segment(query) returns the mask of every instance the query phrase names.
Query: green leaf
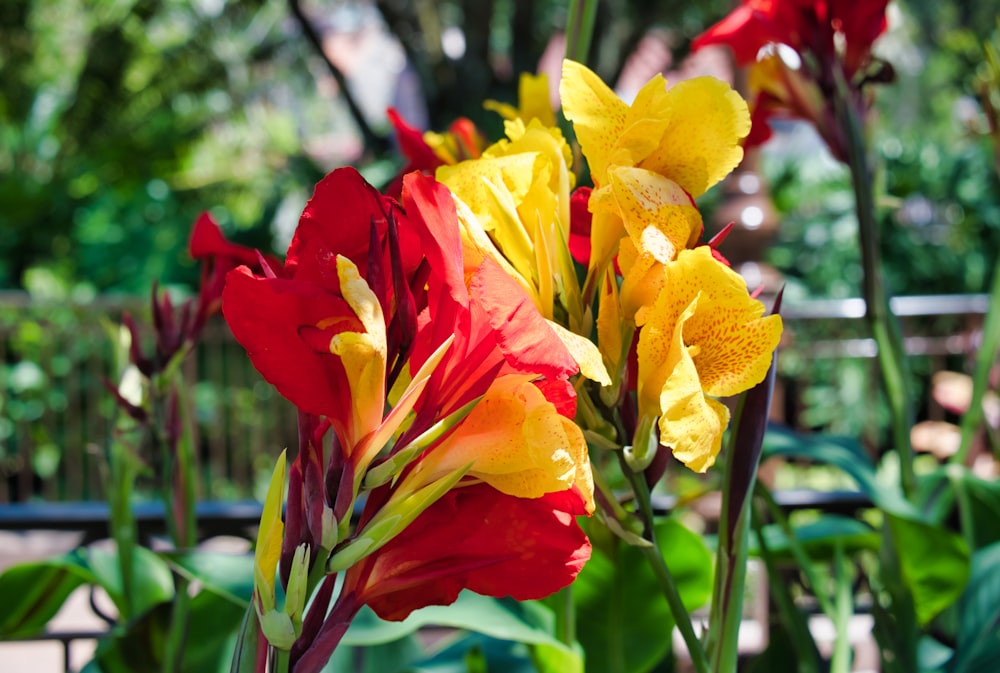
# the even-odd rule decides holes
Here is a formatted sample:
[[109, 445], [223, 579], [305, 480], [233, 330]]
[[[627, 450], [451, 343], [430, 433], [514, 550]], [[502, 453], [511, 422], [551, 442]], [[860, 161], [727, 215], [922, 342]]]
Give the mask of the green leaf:
[[572, 650], [563, 646], [557, 647], [550, 645], [538, 644], [530, 647], [531, 658], [534, 663], [538, 673], [584, 673], [584, 660], [581, 648]]
[[913, 508], [905, 500], [897, 487], [884, 485], [877, 480], [875, 467], [857, 440], [840, 437], [815, 435], [802, 435], [787, 428], [772, 425], [768, 429], [764, 439], [762, 461], [774, 457], [796, 458], [838, 467], [857, 482], [859, 488], [880, 508], [901, 514], [912, 512]]
[[[595, 549], [592, 557], [573, 585], [577, 612], [577, 633], [586, 653], [586, 671], [593, 673], [621, 670], [631, 673], [649, 671], [669, 652], [674, 621], [668, 605], [662, 596], [659, 584], [640, 550], [620, 543], [608, 553]], [[708, 600], [712, 586], [712, 556], [700, 537], [672, 518], [656, 524], [656, 538], [676, 582], [685, 606], [690, 610], [700, 607]]]
[[[174, 595], [174, 582], [169, 566], [156, 554], [147, 548], [136, 546], [133, 552], [133, 582], [132, 589], [135, 593], [130, 602], [136, 611], [136, 615], [141, 615], [160, 604], [170, 602]], [[117, 553], [113, 550], [98, 548], [90, 548], [85, 551], [87, 561], [96, 583], [104, 589], [115, 604], [120, 610], [126, 603], [126, 598], [123, 593], [123, 582]]]
[[546, 624], [546, 608], [534, 602], [519, 603], [508, 599], [497, 599], [478, 595], [468, 591], [463, 591], [456, 602], [449, 606], [432, 606], [416, 610], [402, 622], [389, 622], [381, 620], [369, 608], [363, 608], [346, 633], [342, 641], [344, 645], [376, 645], [393, 641], [410, 634], [425, 626], [446, 626], [472, 631], [499, 639], [531, 644], [538, 644], [565, 647], [553, 636], [551, 624]]
[[991, 673], [996, 670], [997, 662], [1000, 657], [1000, 543], [995, 543], [976, 552], [972, 560], [970, 578], [958, 605], [960, 617], [960, 627], [955, 657], [947, 669], [948, 673]]
[[[812, 560], [832, 560], [835, 546], [839, 541], [846, 553], [852, 553], [862, 550], [878, 551], [881, 540], [880, 534], [865, 523], [856, 519], [842, 516], [825, 514], [814, 521], [793, 527], [795, 538], [801, 543]], [[762, 529], [768, 549], [775, 555], [784, 559], [791, 558], [789, 542], [784, 532], [778, 524], [769, 524]], [[751, 553], [758, 553], [757, 537], [751, 537]]]
[[936, 615], [956, 601], [965, 589], [970, 570], [970, 552], [963, 538], [954, 532], [913, 519], [889, 513], [886, 519], [898, 557], [902, 579], [912, 594], [916, 616], [919, 623], [924, 626]]
[[18, 638], [29, 637], [42, 632], [50, 619], [54, 617], [70, 594], [79, 586], [94, 581], [82, 552], [77, 550], [55, 558], [12, 566], [0, 575], [0, 604], [3, 608], [0, 612], [0, 638]]
[[964, 497], [961, 505], [967, 507], [966, 516], [971, 528], [972, 544], [978, 549], [1000, 541], [1000, 528], [997, 524], [1000, 519], [1000, 482], [982, 480], [966, 468], [959, 466], [949, 466], [948, 475], [955, 487]]
[[236, 636], [231, 665], [229, 669], [230, 673], [256, 673], [256, 653], [260, 634], [258, 616], [255, 608], [251, 607], [244, 611], [243, 617]]
[[189, 606], [187, 635], [183, 655], [182, 664], [184, 673], [224, 673], [230, 670], [236, 643], [245, 609], [238, 606], [229, 597], [210, 590], [207, 585], [191, 599]]
[[253, 588], [254, 574], [254, 556], [247, 554], [234, 554], [200, 551], [165, 551], [160, 555], [174, 571], [191, 580], [199, 582], [203, 588], [225, 598], [240, 609], [240, 613], [248, 607]]

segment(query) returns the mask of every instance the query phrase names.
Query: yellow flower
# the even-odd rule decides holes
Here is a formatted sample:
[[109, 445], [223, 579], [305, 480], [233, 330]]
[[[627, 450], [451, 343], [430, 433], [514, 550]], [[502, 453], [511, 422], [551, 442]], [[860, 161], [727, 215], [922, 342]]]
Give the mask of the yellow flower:
[[465, 238], [475, 244], [477, 258], [487, 254], [500, 263], [522, 286], [545, 318], [562, 322], [578, 333], [584, 331], [586, 319], [578, 281], [568, 247], [570, 207], [570, 193], [576, 178], [570, 170], [571, 151], [558, 128], [547, 128], [535, 117], [526, 126], [519, 118], [505, 123], [507, 138], [486, 149], [481, 158], [439, 168], [436, 175], [471, 212], [474, 217], [463, 221]]
[[681, 252], [676, 260], [662, 266], [664, 291], [659, 294], [640, 328], [638, 347], [638, 383], [639, 413], [641, 418], [659, 417], [660, 443], [671, 448], [675, 456], [693, 470], [703, 472], [714, 463], [729, 416], [727, 408], [713, 398], [735, 395], [763, 381], [782, 330], [781, 316], [763, 316], [764, 306], [748, 295], [745, 284], [740, 276], [713, 258], [707, 246]]
[[723, 81], [710, 77], [699, 77], [681, 82], [668, 90], [664, 78], [658, 74], [640, 90], [631, 106], [623, 102], [597, 75], [581, 64], [567, 60], [564, 64], [560, 91], [564, 114], [571, 121], [590, 167], [595, 186], [602, 186], [607, 180], [607, 172], [611, 166], [629, 166], [645, 168], [673, 180], [693, 197], [697, 197], [728, 174], [742, 160], [743, 152], [738, 142], [749, 133], [750, 119], [746, 102]]
[[560, 90], [564, 114], [572, 122], [595, 184], [589, 207], [594, 215], [591, 236], [591, 257], [583, 301], [591, 298], [604, 269], [618, 253], [621, 240], [627, 233], [638, 251], [651, 252], [652, 238], [644, 242], [642, 234], [650, 224], [665, 223], [658, 227], [676, 251], [694, 244], [701, 231], [701, 221], [693, 201], [730, 172], [743, 158], [740, 140], [749, 133], [750, 119], [746, 102], [724, 82], [705, 76], [681, 82], [668, 90], [663, 76], [657, 75], [640, 90], [631, 106], [623, 102], [597, 75], [579, 63], [566, 60]]
[[522, 73], [519, 82], [518, 94], [519, 106], [515, 108], [511, 105], [493, 100], [487, 100], [484, 104], [485, 108], [496, 112], [509, 121], [517, 119], [529, 124], [535, 118], [545, 127], [556, 127], [556, 119], [550, 100], [547, 74], [534, 75], [530, 73]]

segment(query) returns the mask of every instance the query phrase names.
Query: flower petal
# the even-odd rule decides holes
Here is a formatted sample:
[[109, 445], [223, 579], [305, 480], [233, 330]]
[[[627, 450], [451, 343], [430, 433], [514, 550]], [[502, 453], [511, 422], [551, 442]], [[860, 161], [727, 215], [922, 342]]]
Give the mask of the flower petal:
[[382, 619], [401, 620], [414, 610], [429, 605], [449, 605], [464, 588], [488, 596], [527, 600], [545, 597], [572, 582], [590, 555], [590, 545], [574, 518], [575, 511], [567, 504], [580, 501], [577, 495], [561, 493], [537, 499], [522, 499], [505, 495], [484, 484], [452, 490], [424, 512], [406, 529], [375, 554], [346, 572], [345, 591], [355, 591]]
[[665, 108], [658, 111], [667, 122], [657, 150], [641, 160], [638, 165], [670, 178], [696, 198], [731, 172], [744, 157], [740, 142], [750, 132], [750, 118], [747, 105], [743, 98], [726, 83], [713, 77], [697, 77], [677, 84], [667, 92]]

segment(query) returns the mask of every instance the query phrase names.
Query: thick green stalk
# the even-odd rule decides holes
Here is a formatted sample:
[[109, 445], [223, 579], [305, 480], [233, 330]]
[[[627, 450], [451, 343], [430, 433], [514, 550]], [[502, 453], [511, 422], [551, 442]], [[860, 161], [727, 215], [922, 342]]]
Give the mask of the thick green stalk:
[[[177, 366], [164, 368], [162, 390], [156, 401], [162, 408], [157, 417], [169, 420], [174, 412], [177, 416], [175, 422], [180, 426], [174, 447], [162, 437], [159, 445], [163, 454], [163, 464], [167, 466], [164, 477], [162, 497], [174, 548], [191, 549], [197, 545], [197, 524], [195, 514], [195, 467], [193, 453], [193, 427], [191, 422], [187, 386], [180, 363], [189, 351], [187, 347], [178, 353]], [[175, 573], [175, 595], [166, 639], [164, 673], [180, 673], [188, 632], [190, 609], [189, 580]], [[176, 410], [170, 411], [170, 404], [176, 404]]]
[[908, 496], [914, 489], [913, 452], [910, 437], [914, 416], [908, 378], [908, 369], [901, 330], [898, 321], [891, 311], [888, 291], [883, 276], [871, 170], [860, 117], [855, 102], [854, 93], [845, 80], [842, 71], [835, 70], [836, 89], [834, 103], [836, 119], [845, 139], [846, 151], [856, 203], [863, 274], [862, 294], [866, 304], [866, 316], [878, 349], [878, 359], [890, 412], [893, 444], [899, 456], [902, 489]]
[[644, 527], [644, 537], [652, 544], [640, 548], [656, 577], [676, 623], [688, 649], [692, 664], [696, 673], [710, 673], [709, 663], [703, 646], [694, 630], [690, 615], [684, 605], [672, 574], [667, 565], [655, 538], [655, 524], [649, 488], [643, 474], [634, 472], [625, 461], [624, 456], [620, 455], [620, 464], [632, 487]]
[[567, 24], [566, 47], [566, 58], [586, 65], [592, 40], [598, 4], [597, 0], [570, 0]]
[[989, 386], [990, 373], [1000, 347], [1000, 272], [994, 271], [994, 278], [982, 333], [982, 341], [976, 357], [976, 363], [973, 375], [973, 389], [969, 408], [963, 415], [960, 423], [961, 441], [959, 449], [949, 460], [953, 463], [964, 463], [968, 456], [975, 435], [982, 425], [984, 417], [983, 401]]
[[122, 582], [122, 590], [123, 604], [118, 605], [121, 621], [126, 622], [137, 616], [134, 567], [135, 551], [138, 536], [136, 523], [131, 503], [137, 471], [137, 461], [125, 443], [118, 440], [112, 440], [110, 453], [109, 482], [107, 490], [109, 494], [110, 514], [109, 524], [111, 535], [115, 542]]

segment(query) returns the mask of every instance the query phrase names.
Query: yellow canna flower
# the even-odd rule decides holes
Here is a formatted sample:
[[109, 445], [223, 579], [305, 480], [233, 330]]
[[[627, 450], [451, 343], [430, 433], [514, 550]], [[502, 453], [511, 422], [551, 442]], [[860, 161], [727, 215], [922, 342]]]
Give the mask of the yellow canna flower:
[[739, 275], [713, 258], [707, 247], [682, 251], [674, 262], [662, 265], [664, 290], [657, 297], [640, 328], [638, 347], [638, 397], [640, 418], [659, 417], [660, 443], [671, 448], [675, 456], [693, 470], [703, 472], [714, 463], [729, 416], [727, 408], [713, 398], [738, 394], [764, 379], [783, 326], [779, 315], [763, 317], [764, 306], [748, 295], [744, 281]]
[[522, 73], [519, 80], [518, 95], [519, 106], [515, 107], [511, 105], [493, 100], [484, 101], [484, 108], [496, 112], [508, 120], [520, 120], [525, 123], [529, 123], [536, 118], [545, 127], [556, 127], [556, 117], [551, 105], [547, 75], [541, 74]]
[[[585, 304], [592, 298], [608, 264], [618, 253], [623, 236], [629, 235], [637, 252], [651, 254], [662, 263], [674, 252], [695, 244], [701, 231], [701, 219], [693, 200], [728, 174], [743, 158], [740, 142], [749, 132], [750, 120], [746, 102], [724, 82], [710, 77], [693, 78], [668, 89], [662, 76], [657, 75], [640, 90], [631, 106], [622, 101], [598, 76], [583, 65], [565, 60], [560, 90], [564, 114], [572, 123], [596, 185], [588, 207], [593, 214], [590, 261], [583, 296]], [[663, 236], [647, 230], [652, 224]]]

